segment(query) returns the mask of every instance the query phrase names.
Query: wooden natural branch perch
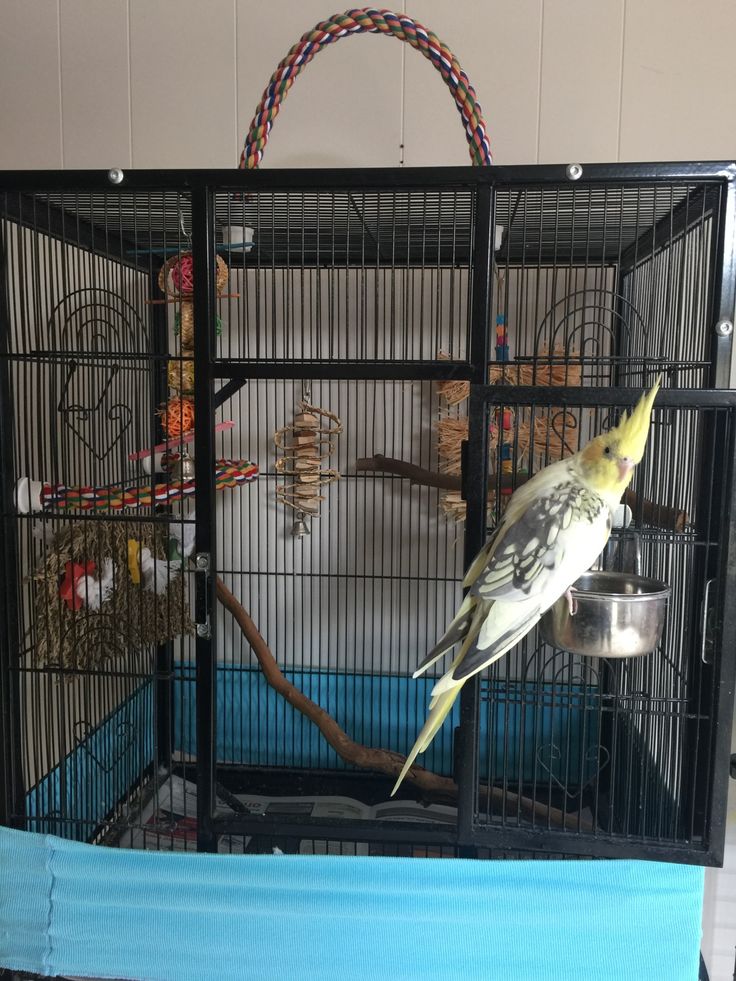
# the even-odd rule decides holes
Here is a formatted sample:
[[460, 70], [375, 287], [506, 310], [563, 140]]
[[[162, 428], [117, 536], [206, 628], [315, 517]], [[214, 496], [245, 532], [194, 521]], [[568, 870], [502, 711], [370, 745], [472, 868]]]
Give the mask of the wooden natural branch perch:
[[[372, 457], [357, 459], [355, 469], [359, 472], [378, 472], [389, 473], [408, 478], [412, 483], [447, 490], [461, 490], [461, 477], [457, 475], [444, 474], [422, 468], [405, 461], [377, 454]], [[633, 490], [627, 490], [624, 494], [623, 501], [631, 508], [635, 515], [640, 513], [642, 520], [646, 523], [665, 530], [682, 532], [688, 523], [688, 514], [684, 511], [664, 506], [640, 497]], [[523, 475], [501, 474], [501, 489], [505, 490], [523, 484], [527, 478]], [[496, 475], [490, 479], [490, 486], [496, 486]]]
[[[311, 700], [285, 678], [266, 643], [252, 619], [244, 608], [218, 576], [216, 583], [217, 597], [238, 623], [253, 651], [268, 684], [293, 706], [317, 726], [327, 741], [344, 761], [360, 766], [397, 776], [405, 759], [402, 755], [384, 749], [371, 749], [353, 741], [327, 712]], [[451, 780], [416, 766], [414, 770], [414, 781], [421, 789], [451, 796], [456, 792], [456, 784]]]
[[359, 458], [355, 465], [356, 471], [361, 472], [371, 471], [389, 473], [408, 478], [412, 483], [447, 490], [461, 490], [461, 479], [459, 475], [445, 474], [425, 469], [405, 461], [377, 454], [370, 458]]
[[[216, 583], [217, 598], [236, 620], [255, 655], [267, 683], [296, 709], [317, 726], [328, 743], [345, 762], [396, 777], [405, 761], [405, 756], [386, 749], [366, 747], [352, 740], [326, 711], [306, 696], [283, 676], [269, 648], [249, 614], [218, 576]], [[574, 814], [564, 814], [561, 810], [499, 788], [480, 786], [481, 802], [488, 798], [512, 813], [517, 810], [528, 818], [532, 817], [574, 830], [592, 830], [590, 823]], [[444, 799], [456, 800], [458, 789], [453, 780], [416, 765], [409, 770], [407, 779], [423, 791]]]

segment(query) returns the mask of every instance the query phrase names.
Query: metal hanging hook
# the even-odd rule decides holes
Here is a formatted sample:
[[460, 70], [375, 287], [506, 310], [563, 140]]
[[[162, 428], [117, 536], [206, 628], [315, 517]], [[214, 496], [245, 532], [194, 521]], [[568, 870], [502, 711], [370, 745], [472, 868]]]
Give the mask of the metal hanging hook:
[[179, 226], [181, 234], [186, 241], [188, 248], [191, 248], [192, 240], [192, 234], [186, 230], [184, 222], [184, 215], [180, 204], [178, 210]]

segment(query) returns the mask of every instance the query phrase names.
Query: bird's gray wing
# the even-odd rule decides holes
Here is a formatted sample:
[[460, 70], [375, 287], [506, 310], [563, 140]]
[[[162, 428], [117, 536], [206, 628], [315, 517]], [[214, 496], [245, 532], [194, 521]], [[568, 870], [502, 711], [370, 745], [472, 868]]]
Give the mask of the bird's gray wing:
[[524, 510], [504, 531], [471, 586], [471, 593], [485, 600], [505, 599], [523, 601], [542, 591], [561, 561], [570, 542], [566, 532], [574, 522], [593, 525], [607, 506], [601, 497], [576, 480], [569, 478], [551, 487], [543, 494], [532, 499]]

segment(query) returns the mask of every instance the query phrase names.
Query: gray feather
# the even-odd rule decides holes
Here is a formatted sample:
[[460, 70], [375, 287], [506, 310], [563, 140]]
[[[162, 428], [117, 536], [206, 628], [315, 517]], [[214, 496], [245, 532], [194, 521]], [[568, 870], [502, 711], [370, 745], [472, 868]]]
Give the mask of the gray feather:
[[477, 599], [468, 595], [463, 602], [456, 615], [440, 639], [421, 661], [414, 673], [415, 678], [435, 661], [444, 655], [465, 637], [472, 621], [474, 610], [477, 605]]
[[509, 599], [516, 602], [524, 600], [543, 591], [565, 554], [563, 532], [575, 521], [593, 522], [607, 506], [601, 497], [570, 477], [553, 486], [545, 496], [534, 499], [509, 527], [501, 526], [494, 547], [488, 552], [485, 567], [481, 567], [471, 588], [471, 593], [487, 600]]
[[461, 681], [476, 673], [492, 663], [516, 645], [534, 626], [540, 618], [539, 612], [532, 616], [525, 615], [496, 639], [490, 647], [481, 649], [476, 643], [468, 652], [452, 673], [452, 678], [457, 681]]

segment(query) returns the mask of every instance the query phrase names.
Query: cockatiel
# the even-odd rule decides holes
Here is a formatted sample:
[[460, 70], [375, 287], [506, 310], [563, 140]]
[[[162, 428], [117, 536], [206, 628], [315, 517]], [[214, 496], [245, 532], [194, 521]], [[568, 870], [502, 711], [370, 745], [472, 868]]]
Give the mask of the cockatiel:
[[462, 584], [470, 589], [447, 631], [414, 672], [415, 678], [459, 643], [460, 648], [449, 670], [434, 686], [427, 719], [403, 767], [391, 795], [395, 794], [418, 754], [425, 751], [443, 723], [466, 680], [503, 656], [534, 627], [541, 617], [595, 561], [608, 541], [614, 512], [645, 450], [652, 408], [661, 380], [661, 374], [650, 391], [644, 394], [630, 415], [624, 414], [616, 428], [593, 439], [572, 457], [548, 465], [513, 493], [498, 528], [470, 566]]

